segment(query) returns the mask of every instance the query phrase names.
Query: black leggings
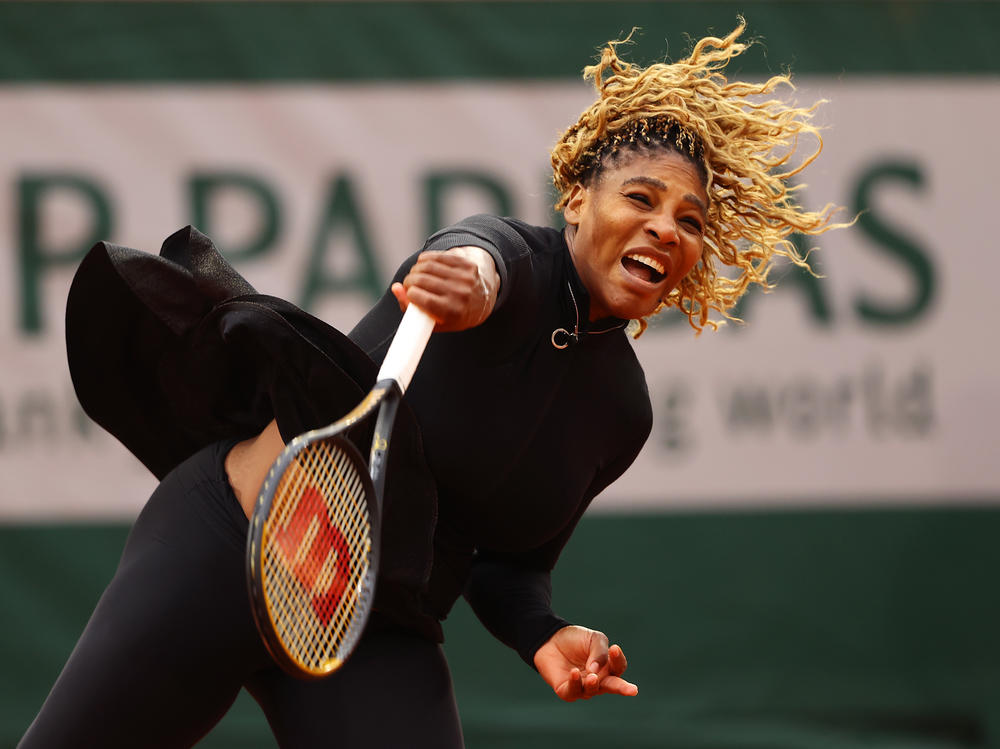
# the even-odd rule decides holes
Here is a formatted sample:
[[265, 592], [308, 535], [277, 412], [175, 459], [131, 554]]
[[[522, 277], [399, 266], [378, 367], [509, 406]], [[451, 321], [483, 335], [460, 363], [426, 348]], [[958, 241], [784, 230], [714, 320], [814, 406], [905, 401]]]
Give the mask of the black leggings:
[[440, 645], [390, 627], [370, 626], [353, 655], [338, 673], [322, 681], [305, 682], [289, 677], [273, 664], [253, 625], [244, 578], [244, 555], [247, 521], [224, 475], [224, 459], [233, 441], [208, 446], [175, 469], [156, 489], [131, 531], [118, 568], [55, 685], [19, 746], [23, 749], [146, 747], [190, 747], [208, 733], [230, 707], [243, 686], [261, 706], [281, 748], [354, 747], [462, 747], [462, 736], [448, 668]]

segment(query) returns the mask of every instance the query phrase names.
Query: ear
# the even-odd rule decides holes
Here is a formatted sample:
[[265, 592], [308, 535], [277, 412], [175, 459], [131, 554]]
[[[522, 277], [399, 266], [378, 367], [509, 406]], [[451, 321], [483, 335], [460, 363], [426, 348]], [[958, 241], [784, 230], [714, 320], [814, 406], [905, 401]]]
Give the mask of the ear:
[[564, 218], [568, 225], [578, 226], [580, 222], [584, 206], [588, 197], [587, 189], [578, 183], [573, 186], [566, 205], [563, 210]]

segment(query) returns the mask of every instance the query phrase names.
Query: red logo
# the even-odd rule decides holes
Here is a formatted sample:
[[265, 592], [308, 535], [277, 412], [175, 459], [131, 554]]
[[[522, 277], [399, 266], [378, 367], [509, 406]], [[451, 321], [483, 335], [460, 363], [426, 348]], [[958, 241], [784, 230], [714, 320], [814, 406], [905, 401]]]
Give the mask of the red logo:
[[[312, 595], [311, 606], [318, 619], [327, 627], [342, 599], [351, 575], [349, 550], [346, 540], [338, 527], [332, 522], [321, 493], [312, 485], [304, 490], [296, 508], [287, 525], [276, 532], [274, 538], [296, 578]], [[331, 551], [335, 551], [334, 572], [324, 590], [316, 590], [317, 579], [325, 567]], [[315, 534], [310, 538], [305, 537], [315, 525]], [[308, 544], [308, 548], [303, 548], [303, 543]]]

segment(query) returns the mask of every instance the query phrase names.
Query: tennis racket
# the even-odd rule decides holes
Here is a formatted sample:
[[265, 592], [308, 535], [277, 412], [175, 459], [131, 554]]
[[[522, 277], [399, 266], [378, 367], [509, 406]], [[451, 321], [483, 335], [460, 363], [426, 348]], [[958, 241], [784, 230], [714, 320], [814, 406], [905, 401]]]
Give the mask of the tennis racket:
[[[272, 657], [286, 672], [301, 678], [321, 678], [339, 669], [357, 644], [372, 608], [379, 555], [380, 523], [389, 440], [398, 405], [410, 381], [435, 324], [431, 317], [410, 303], [392, 341], [372, 390], [352, 411], [331, 425], [296, 436], [276, 459], [263, 484], [250, 521], [245, 567], [255, 623]], [[351, 429], [377, 415], [368, 464], [346, 436]]]

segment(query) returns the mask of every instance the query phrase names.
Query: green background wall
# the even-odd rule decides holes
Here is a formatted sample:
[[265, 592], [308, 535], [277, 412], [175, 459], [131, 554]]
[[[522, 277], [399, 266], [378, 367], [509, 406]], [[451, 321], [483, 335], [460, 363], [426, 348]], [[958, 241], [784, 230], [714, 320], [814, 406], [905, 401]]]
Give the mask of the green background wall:
[[[677, 747], [789, 749], [800, 747], [983, 747], [999, 745], [1000, 603], [992, 572], [1000, 563], [1000, 514], [990, 510], [927, 510], [909, 511], [746, 513], [590, 518], [584, 522], [562, 558], [555, 579], [558, 609], [573, 620], [597, 623], [628, 648], [631, 676], [640, 686], [640, 697], [560, 704], [531, 670], [489, 637], [461, 604], [446, 623], [447, 644], [469, 747]], [[0, 745], [12, 746], [46, 694], [114, 568], [127, 529], [117, 526], [61, 526], [0, 529], [0, 591], [5, 605]], [[214, 747], [270, 747], [274, 744], [254, 704], [245, 696], [203, 745]], [[592, 549], [605, 546], [633, 563], [608, 566]]]

